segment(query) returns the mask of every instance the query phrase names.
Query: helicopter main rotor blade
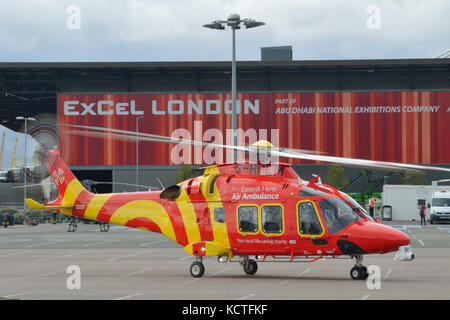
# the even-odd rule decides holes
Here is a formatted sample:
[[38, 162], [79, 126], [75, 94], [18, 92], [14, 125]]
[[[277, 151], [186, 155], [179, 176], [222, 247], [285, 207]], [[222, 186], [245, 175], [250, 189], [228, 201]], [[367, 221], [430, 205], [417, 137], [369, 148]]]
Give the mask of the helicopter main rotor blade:
[[450, 172], [450, 168], [419, 165], [400, 163], [340, 157], [328, 156], [312, 153], [297, 152], [295, 149], [287, 149], [271, 147], [263, 148], [252, 146], [234, 146], [184, 139], [179, 139], [165, 136], [135, 132], [123, 130], [98, 127], [75, 125], [63, 125], [70, 127], [88, 130], [87, 132], [75, 130], [70, 131], [71, 133], [94, 136], [103, 138], [107, 136], [120, 139], [146, 141], [179, 144], [185, 144], [195, 146], [226, 149], [258, 154], [262, 153], [272, 157], [277, 157], [316, 161], [340, 164], [351, 166], [366, 167], [385, 169], [412, 170], [428, 170]]
[[[160, 190], [161, 188], [150, 186], [134, 184], [127, 183], [113, 182], [105, 182], [91, 181], [93, 186], [94, 185], [104, 184], [121, 185], [137, 187], [138, 187], [156, 190]], [[51, 186], [55, 184], [51, 181], [50, 175], [45, 179], [49, 179], [47, 180], [42, 180], [41, 183], [37, 184], [29, 184], [28, 183], [27, 188], [42, 186], [40, 187], [47, 186]], [[26, 187], [24, 186], [17, 186], [13, 187], [10, 188], [14, 189], [22, 189]]]
[[256, 154], [266, 152], [270, 155], [271, 150], [299, 152], [307, 154], [324, 154], [324, 152], [319, 152], [310, 150], [298, 149], [289, 149], [285, 148], [279, 149], [275, 147], [267, 148], [256, 147], [251, 145], [241, 146], [233, 146], [186, 139], [177, 138], [152, 134], [142, 133], [130, 131], [108, 128], [90, 126], [74, 125], [62, 125], [64, 126], [88, 130], [95, 130], [93, 131], [83, 131], [73, 130], [68, 132], [80, 135], [88, 135], [94, 137], [104, 138], [106, 136], [115, 138], [119, 140], [129, 141], [138, 139], [140, 141], [161, 142], [165, 143], [182, 144], [203, 147], [226, 149], [249, 153], [254, 153]]
[[113, 137], [119, 139], [131, 141], [131, 140], [135, 141], [137, 138], [139, 141], [160, 142], [178, 144], [183, 144], [202, 147], [220, 148], [248, 152], [257, 152], [258, 148], [252, 147], [224, 145], [193, 140], [170, 137], [158, 135], [142, 133], [130, 131], [115, 129], [98, 127], [75, 125], [62, 125], [65, 126], [82, 129], [95, 130], [86, 132], [75, 130], [69, 131], [69, 133], [74, 133], [80, 135], [87, 135], [97, 137]]
[[141, 185], [128, 183], [112, 182], [100, 182], [96, 181], [92, 184], [95, 185], [107, 184], [116, 185], [120, 185], [129, 186], [145, 188], [151, 190], [159, 190], [161, 189], [157, 187]]
[[439, 171], [450, 172], [450, 168], [419, 165], [390, 162], [379, 161], [373, 160], [368, 160], [352, 158], [339, 157], [315, 155], [300, 153], [288, 152], [284, 152], [272, 151], [280, 157], [285, 157], [305, 160], [318, 161], [341, 164], [352, 166], [367, 167], [386, 169], [413, 170], [430, 170]]

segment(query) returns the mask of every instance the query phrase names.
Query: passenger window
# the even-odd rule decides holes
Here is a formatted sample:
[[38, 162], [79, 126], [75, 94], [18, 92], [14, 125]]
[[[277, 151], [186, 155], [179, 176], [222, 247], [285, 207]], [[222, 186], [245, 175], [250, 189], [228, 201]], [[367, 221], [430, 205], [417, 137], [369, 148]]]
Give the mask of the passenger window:
[[215, 222], [224, 223], [225, 223], [225, 209], [223, 208], [214, 208], [214, 218]]
[[240, 206], [238, 209], [238, 221], [239, 231], [241, 232], [256, 233], [258, 230], [258, 210], [256, 206]]
[[312, 202], [301, 202], [298, 206], [298, 214], [299, 228], [300, 234], [307, 235], [317, 235], [321, 234], [323, 230], [321, 226], [314, 206]]
[[262, 221], [262, 231], [265, 233], [274, 233], [278, 234], [283, 232], [283, 226], [282, 207], [278, 205], [268, 205], [262, 207], [261, 217]]

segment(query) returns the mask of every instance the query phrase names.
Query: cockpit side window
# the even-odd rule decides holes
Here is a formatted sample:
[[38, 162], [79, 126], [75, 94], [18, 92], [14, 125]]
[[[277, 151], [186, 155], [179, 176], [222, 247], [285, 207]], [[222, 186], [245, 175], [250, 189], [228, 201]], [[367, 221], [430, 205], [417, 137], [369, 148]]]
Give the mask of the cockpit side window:
[[302, 235], [320, 235], [323, 233], [323, 229], [320, 223], [315, 207], [313, 203], [309, 201], [303, 201], [298, 204], [298, 219], [299, 233]]
[[320, 208], [327, 227], [330, 233], [337, 233], [343, 229], [351, 223], [362, 219], [361, 217], [354, 209], [341, 199], [337, 197], [333, 198], [328, 198], [320, 200], [319, 203]]

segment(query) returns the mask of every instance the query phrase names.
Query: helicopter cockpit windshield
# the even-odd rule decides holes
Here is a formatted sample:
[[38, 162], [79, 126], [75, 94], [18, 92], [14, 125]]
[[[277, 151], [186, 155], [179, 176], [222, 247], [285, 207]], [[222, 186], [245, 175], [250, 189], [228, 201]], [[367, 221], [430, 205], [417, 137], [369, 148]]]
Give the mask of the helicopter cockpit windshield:
[[358, 220], [364, 219], [348, 204], [344, 201], [338, 197], [333, 197], [331, 198], [326, 198], [319, 201], [319, 205], [323, 215], [325, 222], [330, 233], [336, 233], [340, 231], [350, 224]]
[[349, 202], [350, 202], [352, 206], [356, 209], [368, 220], [374, 221], [374, 220], [360, 204], [355, 200], [349, 196], [345, 196], [345, 199]]

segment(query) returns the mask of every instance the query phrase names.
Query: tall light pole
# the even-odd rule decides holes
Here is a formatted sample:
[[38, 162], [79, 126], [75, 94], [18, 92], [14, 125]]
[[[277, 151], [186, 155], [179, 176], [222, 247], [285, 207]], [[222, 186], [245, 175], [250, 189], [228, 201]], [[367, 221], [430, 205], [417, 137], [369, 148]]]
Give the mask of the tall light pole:
[[139, 131], [139, 120], [144, 119], [144, 117], [143, 116], [139, 116], [141, 117], [136, 118], [136, 191], [139, 191], [139, 145], [138, 141], [139, 141], [138, 137]]
[[36, 119], [32, 117], [28, 117], [18, 116], [17, 115], [16, 120], [23, 120], [25, 125], [24, 130], [24, 135], [25, 133], [24, 140], [24, 160], [23, 158], [24, 164], [24, 211], [26, 208], [26, 203], [25, 201], [27, 197], [27, 180], [26, 169], [27, 161], [26, 163], [27, 153], [27, 122], [30, 121], [35, 121]]
[[[220, 20], [216, 20], [211, 23], [203, 25], [203, 27], [211, 29], [221, 30], [225, 30], [225, 25], [229, 26], [232, 30], [232, 81], [231, 85], [232, 93], [232, 126], [233, 146], [237, 146], [237, 136], [236, 132], [237, 128], [237, 120], [236, 97], [237, 93], [236, 74], [236, 55], [235, 32], [236, 30], [241, 28], [242, 23], [247, 29], [265, 25], [265, 22], [260, 22], [250, 19], [241, 19], [238, 14], [230, 14], [226, 21]], [[237, 152], [235, 149], [233, 156], [233, 161], [237, 160]]]

